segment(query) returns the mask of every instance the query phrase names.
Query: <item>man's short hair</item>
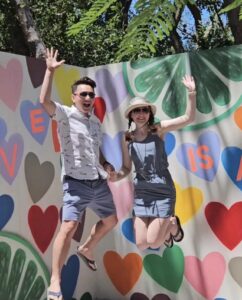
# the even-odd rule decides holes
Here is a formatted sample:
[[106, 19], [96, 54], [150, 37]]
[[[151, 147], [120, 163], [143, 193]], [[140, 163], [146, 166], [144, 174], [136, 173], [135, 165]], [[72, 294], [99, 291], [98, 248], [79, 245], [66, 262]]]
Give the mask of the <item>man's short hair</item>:
[[84, 77], [83, 77], [73, 83], [71, 87], [72, 93], [74, 94], [76, 90], [78, 85], [83, 84], [91, 86], [93, 89], [93, 91], [96, 86], [96, 82], [90, 78], [86, 76]]

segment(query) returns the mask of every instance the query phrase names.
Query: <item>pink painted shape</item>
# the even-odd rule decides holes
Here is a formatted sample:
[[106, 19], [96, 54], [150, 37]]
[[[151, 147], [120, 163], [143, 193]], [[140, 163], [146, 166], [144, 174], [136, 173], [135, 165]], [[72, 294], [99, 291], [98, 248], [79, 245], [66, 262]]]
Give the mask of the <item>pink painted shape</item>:
[[121, 220], [125, 218], [128, 214], [132, 208], [133, 202], [133, 183], [129, 181], [124, 181], [120, 183], [116, 183], [110, 182], [108, 183], [114, 199], [114, 203], [116, 207], [118, 220]]
[[13, 111], [15, 111], [19, 102], [22, 86], [23, 76], [23, 72], [21, 64], [17, 59], [11, 59], [7, 64], [6, 69], [2, 66], [0, 66], [0, 99]]
[[224, 278], [226, 266], [226, 263], [224, 258], [220, 253], [216, 252], [212, 252], [205, 257], [203, 261], [200, 261], [197, 257], [193, 256], [189, 256], [185, 257], [185, 270], [184, 274], [186, 278], [193, 287], [198, 292], [208, 300], [213, 300], [218, 292]]

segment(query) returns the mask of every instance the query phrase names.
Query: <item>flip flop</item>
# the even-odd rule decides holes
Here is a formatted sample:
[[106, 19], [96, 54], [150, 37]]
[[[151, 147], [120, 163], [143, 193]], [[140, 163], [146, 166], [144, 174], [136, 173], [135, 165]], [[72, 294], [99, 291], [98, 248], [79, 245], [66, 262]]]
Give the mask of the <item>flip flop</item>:
[[172, 237], [175, 242], [179, 242], [183, 240], [184, 236], [184, 232], [181, 226], [180, 220], [178, 216], [175, 216], [178, 228], [177, 232], [174, 236], [173, 234]]
[[63, 300], [62, 292], [61, 291], [57, 292], [51, 291], [48, 287], [47, 292], [47, 300]]
[[93, 271], [96, 271], [97, 270], [97, 266], [95, 260], [91, 260], [87, 258], [87, 257], [82, 254], [77, 250], [77, 254], [83, 261], [87, 266], [87, 267]]
[[165, 240], [164, 245], [168, 248], [172, 248], [173, 246], [173, 238], [171, 234], [170, 235], [170, 236], [168, 240]]

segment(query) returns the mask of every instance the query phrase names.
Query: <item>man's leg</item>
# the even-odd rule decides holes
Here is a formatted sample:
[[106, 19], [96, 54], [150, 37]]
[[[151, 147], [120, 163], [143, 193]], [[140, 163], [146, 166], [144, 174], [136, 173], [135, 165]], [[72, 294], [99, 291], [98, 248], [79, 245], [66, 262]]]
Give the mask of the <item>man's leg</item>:
[[61, 270], [67, 257], [71, 242], [71, 240], [74, 234], [77, 227], [78, 223], [77, 221], [63, 221], [63, 222], [57, 235], [54, 242], [52, 252], [52, 273], [50, 283], [49, 290], [53, 292], [58, 292], [62, 289], [60, 289], [61, 274]]
[[95, 224], [92, 228], [90, 234], [85, 242], [78, 248], [78, 252], [79, 252], [89, 259], [92, 260], [94, 259], [93, 252], [94, 249], [98, 242], [110, 231], [114, 228], [117, 223], [117, 217], [116, 215], [112, 215], [103, 219], [102, 219]]

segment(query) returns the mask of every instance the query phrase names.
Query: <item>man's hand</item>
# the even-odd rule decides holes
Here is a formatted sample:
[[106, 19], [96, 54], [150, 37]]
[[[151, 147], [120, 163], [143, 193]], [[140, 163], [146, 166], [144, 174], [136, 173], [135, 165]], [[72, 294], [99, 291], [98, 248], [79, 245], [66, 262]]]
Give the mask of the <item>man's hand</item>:
[[51, 49], [48, 49], [47, 47], [46, 54], [46, 61], [47, 69], [50, 71], [52, 71], [59, 67], [60, 65], [64, 64], [65, 60], [62, 60], [58, 62], [57, 59], [58, 54], [58, 50], [54, 50], [51, 46]]

